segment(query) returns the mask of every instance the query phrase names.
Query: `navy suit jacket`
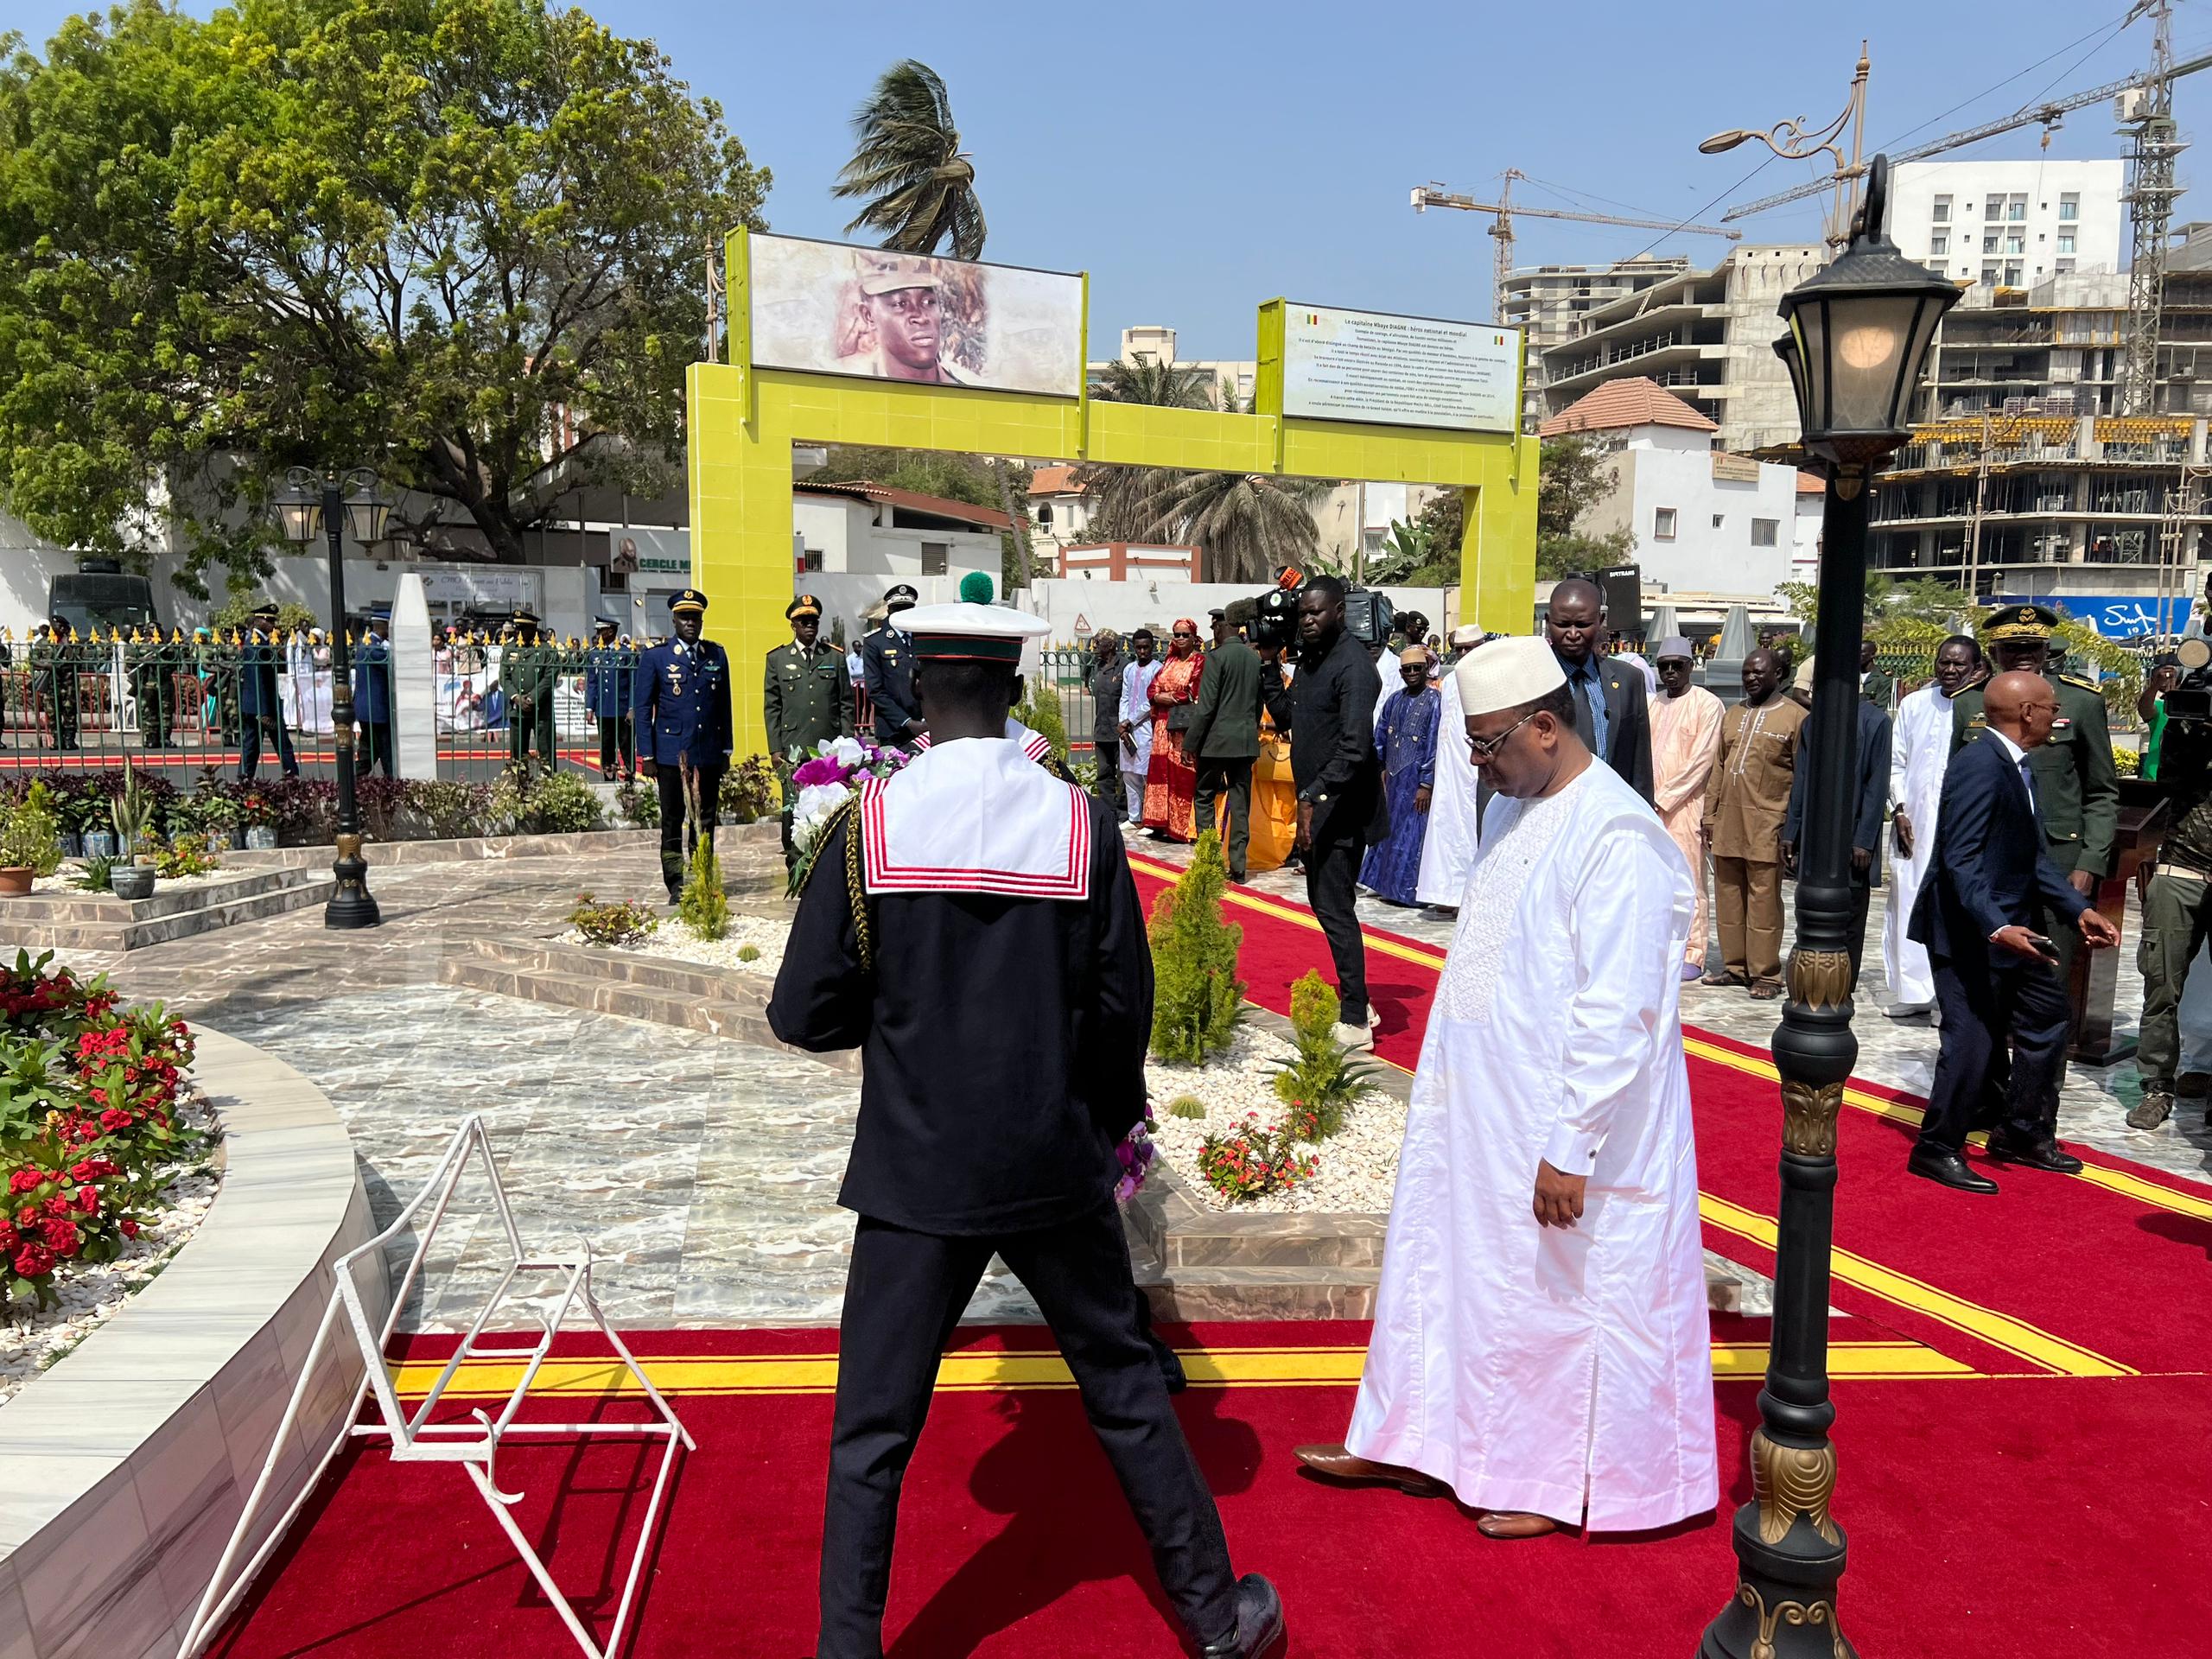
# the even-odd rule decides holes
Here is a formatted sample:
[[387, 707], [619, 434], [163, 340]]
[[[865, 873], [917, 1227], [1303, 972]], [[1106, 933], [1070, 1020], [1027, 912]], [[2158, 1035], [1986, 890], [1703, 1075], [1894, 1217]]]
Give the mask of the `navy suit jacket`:
[[2071, 925], [2088, 906], [2045, 852], [2043, 825], [2007, 749], [1993, 737], [1967, 746], [1953, 755], [1944, 777], [1933, 857], [1909, 925], [1909, 937], [1926, 946], [1933, 957], [1971, 962], [1989, 957], [1991, 936], [2007, 925], [2041, 928], [2051, 915]]
[[[1863, 849], [1872, 854], [1867, 876], [1869, 886], [1880, 886], [1880, 836], [1887, 809], [1891, 764], [1891, 722], [1886, 711], [1863, 698], [1858, 703], [1859, 780], [1853, 819], [1852, 844], [1854, 850]], [[1802, 858], [1802, 821], [1810, 772], [1802, 752], [1796, 767], [1781, 840], [1796, 846]]]

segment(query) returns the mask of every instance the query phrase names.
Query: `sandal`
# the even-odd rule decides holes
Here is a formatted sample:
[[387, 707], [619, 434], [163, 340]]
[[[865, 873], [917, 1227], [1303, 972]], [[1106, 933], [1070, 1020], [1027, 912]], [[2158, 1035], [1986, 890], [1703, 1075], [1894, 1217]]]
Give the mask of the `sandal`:
[[1782, 988], [1778, 985], [1766, 981], [1750, 987], [1749, 995], [1751, 1000], [1763, 1001], [1774, 1000], [1780, 995]]
[[1747, 979], [1730, 972], [1724, 971], [1719, 973], [1707, 973], [1697, 982], [1702, 986], [1713, 988], [1744, 987], [1748, 983]]

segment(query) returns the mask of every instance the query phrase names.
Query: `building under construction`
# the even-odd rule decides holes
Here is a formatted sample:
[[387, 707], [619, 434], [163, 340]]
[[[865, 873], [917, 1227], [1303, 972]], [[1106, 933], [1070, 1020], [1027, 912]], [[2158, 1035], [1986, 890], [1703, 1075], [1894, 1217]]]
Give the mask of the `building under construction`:
[[2190, 226], [2189, 238], [2167, 254], [2147, 407], [2131, 414], [2126, 358], [2131, 281], [2126, 273], [2064, 274], [2026, 289], [1974, 285], [1945, 320], [1921, 391], [1920, 425], [1878, 478], [1872, 505], [1872, 563], [1891, 574], [1936, 576], [1984, 596], [2070, 597], [2139, 605], [2141, 621], [2172, 623], [2178, 604], [2199, 588], [2198, 568], [2212, 514], [2206, 419], [2212, 412], [2212, 226]]

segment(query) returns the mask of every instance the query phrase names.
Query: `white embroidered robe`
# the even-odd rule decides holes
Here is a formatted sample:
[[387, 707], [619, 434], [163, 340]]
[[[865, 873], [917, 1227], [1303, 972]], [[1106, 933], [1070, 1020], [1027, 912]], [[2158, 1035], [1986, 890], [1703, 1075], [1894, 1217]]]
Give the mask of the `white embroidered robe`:
[[[1649, 807], [1606, 766], [1592, 764], [1562, 793], [1541, 803], [1495, 798], [1433, 1009], [1412, 1093], [1371, 1340], [1347, 1443], [1355, 1453], [1434, 1475], [1472, 1508], [1539, 1513], [1602, 1532], [1655, 1529], [1715, 1508], [1719, 1495], [1709, 1334], [1688, 1090], [1678, 1015], [1679, 972], [1694, 902], [1685, 862]], [[1538, 1164], [1588, 1176], [1585, 1215], [1573, 1229], [1540, 1228], [1530, 1210]]]
[[1463, 709], [1455, 674], [1446, 672], [1437, 690], [1440, 697], [1435, 779], [1414, 895], [1422, 904], [1456, 907], [1463, 899], [1479, 842], [1477, 777], [1467, 750]]
[[1149, 696], [1152, 684], [1164, 667], [1162, 660], [1157, 658], [1142, 665], [1133, 660], [1125, 665], [1120, 720], [1129, 724], [1130, 736], [1121, 743], [1119, 761], [1130, 818], [1141, 820], [1143, 794], [1153, 744], [1153, 712]]
[[1954, 701], [1932, 683], [1903, 698], [1897, 710], [1891, 753], [1891, 798], [1907, 814], [1913, 830], [1914, 854], [1908, 859], [1893, 849], [1886, 889], [1883, 946], [1885, 968], [1894, 1001], [1908, 1005], [1931, 1005], [1935, 998], [1932, 969], [1925, 946], [1905, 937], [1911, 912], [1933, 855], [1942, 783], [1952, 747]]

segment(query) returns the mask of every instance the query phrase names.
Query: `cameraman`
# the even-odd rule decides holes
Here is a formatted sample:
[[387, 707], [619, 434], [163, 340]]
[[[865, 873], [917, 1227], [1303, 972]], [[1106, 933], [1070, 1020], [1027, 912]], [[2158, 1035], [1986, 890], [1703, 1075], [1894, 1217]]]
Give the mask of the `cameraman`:
[[2212, 669], [2167, 660], [2154, 668], [2139, 707], [2159, 728], [2154, 779], [2167, 807], [2167, 829], [2155, 865], [2145, 865], [2141, 878], [2142, 939], [2138, 956], [2145, 995], [2137, 1057], [2143, 1096], [2126, 1118], [2133, 1129], [2155, 1130], [2171, 1114], [2181, 1039], [2179, 1008], [2188, 970], [2212, 927]]
[[1325, 575], [1305, 584], [1296, 606], [1300, 657], [1293, 683], [1285, 687], [1280, 667], [1270, 663], [1262, 672], [1267, 710], [1278, 728], [1290, 733], [1292, 771], [1297, 791], [1296, 850], [1304, 857], [1307, 898], [1327, 939], [1337, 971], [1341, 1008], [1336, 1039], [1354, 1049], [1372, 1049], [1363, 939], [1356, 913], [1357, 878], [1366, 848], [1386, 836], [1389, 821], [1375, 741], [1375, 715], [1382, 681], [1366, 647], [1345, 626], [1345, 586]]

